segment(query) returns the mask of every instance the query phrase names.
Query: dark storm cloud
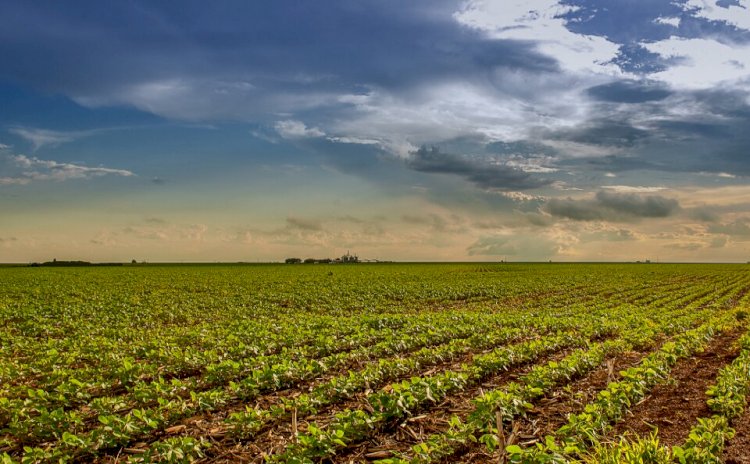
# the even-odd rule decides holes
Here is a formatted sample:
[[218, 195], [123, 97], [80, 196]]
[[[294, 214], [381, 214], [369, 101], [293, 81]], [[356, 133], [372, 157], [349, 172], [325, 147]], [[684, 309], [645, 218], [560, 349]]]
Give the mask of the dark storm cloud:
[[441, 152], [438, 148], [422, 147], [418, 150], [411, 153], [411, 157], [407, 161], [407, 167], [420, 172], [446, 174], [459, 176], [469, 181], [478, 187], [484, 189], [507, 191], [517, 191], [540, 187], [551, 183], [551, 181], [539, 178], [521, 170], [495, 162], [491, 160], [456, 155]]
[[656, 134], [660, 134], [664, 137], [668, 137], [672, 139], [681, 139], [688, 138], [692, 139], [699, 138], [705, 138], [722, 139], [731, 136], [731, 127], [726, 124], [694, 121], [665, 120], [663, 121], [655, 121], [650, 124], [651, 131]]
[[[0, 4], [0, 17], [6, 18], [0, 32], [0, 77], [95, 103], [131, 103], [157, 113], [186, 118], [242, 116], [319, 107], [329, 94], [366, 92], [365, 86], [375, 86], [397, 91], [426, 82], [443, 79], [478, 79], [497, 68], [556, 71], [557, 61], [535, 52], [533, 43], [493, 40], [459, 25], [451, 16], [457, 7], [457, 1], [423, 1], [305, 2], [224, 2], [211, 8], [199, 1], [153, 3], [136, 1], [108, 4], [88, 0], [64, 5], [57, 2], [27, 2], [11, 0]], [[190, 102], [172, 100], [191, 97]]]
[[[311, 150], [324, 166], [390, 187], [414, 185], [415, 173], [448, 174], [465, 179], [482, 190], [527, 190], [551, 184], [533, 172], [530, 160], [550, 171], [557, 168], [583, 173], [637, 171], [750, 174], [750, 110], [747, 95], [729, 85], [722, 90], [684, 91], [655, 82], [647, 75], [675, 64], [646, 50], [641, 44], [670, 38], [712, 37], [743, 42], [745, 34], [728, 25], [694, 17], [681, 2], [642, 0], [603, 3], [591, 0], [570, 0], [562, 3], [578, 7], [563, 16], [571, 32], [605, 37], [621, 47], [615, 63], [641, 77], [607, 82], [574, 75], [560, 68], [555, 57], [540, 54], [534, 41], [497, 40], [458, 23], [452, 14], [462, 6], [460, 1], [336, 1], [321, 3], [294, 1], [260, 2], [233, 1], [212, 5], [194, 0], [179, 3], [134, 1], [110, 4], [88, 1], [70, 3], [9, 1], [0, 2], [0, 17], [7, 19], [0, 31], [0, 78], [52, 93], [72, 96], [89, 105], [127, 104], [173, 118], [257, 121], [260, 126], [282, 119], [299, 120], [333, 137], [288, 142]], [[456, 111], [442, 94], [425, 96], [421, 92], [436, 82], [475, 88], [477, 96], [504, 108], [506, 102], [521, 101], [528, 112], [511, 132], [520, 140], [493, 141], [484, 133], [471, 133], [474, 127], [503, 129], [504, 119], [465, 123], [468, 141], [453, 147], [439, 137], [453, 121]], [[386, 141], [390, 130], [348, 125], [340, 134], [334, 121], [355, 121], [370, 111], [378, 122], [404, 119], [398, 142], [440, 144], [447, 153], [420, 149], [402, 163], [384, 145], [345, 143], [347, 129]], [[587, 119], [575, 126], [565, 112], [553, 112], [535, 99], [540, 94], [550, 101], [570, 90], [559, 82], [585, 83], [579, 96]], [[412, 128], [422, 109], [439, 108], [438, 116], [423, 118], [435, 128]], [[374, 95], [381, 100], [356, 103], [339, 97]], [[680, 18], [679, 27], [659, 22], [657, 18]], [[575, 152], [575, 143], [603, 150]], [[460, 156], [449, 153], [486, 153], [487, 158]], [[697, 107], [702, 111], [691, 115], [681, 110]], [[395, 100], [401, 113], [388, 111]], [[152, 178], [154, 185], [164, 184], [162, 177]], [[440, 104], [419, 106], [427, 99]], [[565, 174], [548, 174], [558, 180]]]
[[651, 132], [634, 126], [626, 120], [606, 119], [601, 120], [595, 119], [594, 121], [572, 128], [558, 131], [548, 135], [549, 139], [574, 142], [584, 144], [618, 147], [631, 147], [639, 141], [647, 138], [651, 136]]
[[538, 142], [531, 140], [524, 141], [518, 140], [519, 141], [505, 142], [501, 141], [489, 143], [485, 146], [488, 153], [494, 153], [503, 155], [539, 156], [538, 155], [554, 156], [558, 154], [557, 150]]
[[718, 90], [671, 90], [655, 84], [625, 80], [589, 88], [586, 93], [595, 102], [586, 121], [574, 126], [553, 131], [542, 129], [533, 132], [539, 139], [556, 142], [571, 142], [589, 147], [593, 154], [589, 155], [575, 147], [558, 147], [561, 157], [556, 163], [557, 167], [584, 171], [621, 172], [638, 170], [683, 173], [728, 173], [736, 175], [750, 175], [750, 158], [746, 155], [750, 150], [750, 109], [748, 92], [738, 87]]
[[719, 224], [713, 224], [708, 227], [708, 232], [718, 234], [724, 234], [737, 237], [750, 237], [750, 221], [744, 218], [740, 218], [732, 222]]
[[684, 210], [690, 218], [703, 222], [710, 223], [719, 222], [720, 217], [715, 208], [704, 206], [699, 207], [691, 208]]
[[692, 100], [703, 107], [708, 115], [717, 115], [726, 117], [750, 120], [750, 105], [748, 101], [750, 94], [747, 90], [736, 89], [729, 85], [724, 88], [705, 90], [690, 92], [689, 95]]
[[640, 103], [652, 101], [659, 101], [668, 97], [673, 93], [662, 84], [650, 82], [642, 82], [630, 80], [622, 80], [589, 88], [587, 91], [588, 95], [598, 100], [620, 103]]
[[612, 221], [630, 221], [645, 218], [661, 218], [670, 216], [679, 210], [679, 204], [677, 200], [668, 198], [658, 195], [643, 195], [628, 193], [622, 193], [599, 191], [592, 200], [559, 199], [552, 199], [547, 202], [545, 209], [550, 215], [581, 221], [605, 220]]
[[671, 199], [656, 195], [650, 196], [645, 196], [634, 194], [625, 194], [602, 192], [597, 192], [596, 199], [601, 207], [632, 216], [648, 218], [661, 217], [666, 217], [670, 215], [680, 207], [677, 200]]
[[576, 159], [561, 163], [564, 165], [588, 168], [604, 172], [621, 172], [637, 170], [666, 170], [668, 166], [661, 166], [651, 162], [646, 161], [635, 156], [625, 156], [610, 155], [602, 157], [593, 157]]

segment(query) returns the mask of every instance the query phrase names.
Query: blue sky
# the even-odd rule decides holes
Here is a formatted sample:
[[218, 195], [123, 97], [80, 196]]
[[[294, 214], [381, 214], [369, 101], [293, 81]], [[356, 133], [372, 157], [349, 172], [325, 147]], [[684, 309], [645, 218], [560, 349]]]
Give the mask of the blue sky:
[[750, 2], [741, 0], [392, 1], [160, 2], [27, 2], [10, 0], [0, 3], [0, 138], [0, 261], [78, 258], [96, 260], [280, 260], [287, 256], [336, 256], [350, 249], [367, 258], [402, 260], [605, 260], [748, 261], [750, 254], [750, 73]]

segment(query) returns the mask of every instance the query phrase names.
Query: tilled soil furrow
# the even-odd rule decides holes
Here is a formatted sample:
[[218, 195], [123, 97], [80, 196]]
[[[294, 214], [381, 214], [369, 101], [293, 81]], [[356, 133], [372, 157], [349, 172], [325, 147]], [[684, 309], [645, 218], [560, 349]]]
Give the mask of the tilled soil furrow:
[[710, 417], [712, 413], [707, 404], [706, 390], [713, 384], [720, 369], [730, 363], [740, 353], [735, 341], [745, 332], [741, 329], [716, 335], [703, 352], [677, 362], [673, 368], [667, 381], [658, 385], [640, 402], [631, 408], [628, 415], [613, 428], [608, 437], [613, 440], [617, 437], [630, 435], [647, 436], [654, 431], [658, 431], [659, 440], [663, 445], [672, 446], [683, 444], [690, 430], [700, 417]]
[[[552, 433], [567, 422], [568, 414], [579, 412], [589, 402], [596, 398], [597, 393], [609, 383], [619, 377], [618, 372], [638, 364], [651, 351], [645, 350], [621, 353], [607, 360], [603, 365], [582, 377], [554, 390], [551, 394], [542, 398], [534, 403], [534, 408], [524, 417], [518, 418], [515, 423], [519, 427], [517, 438], [519, 442], [529, 445], [541, 440], [547, 435]], [[443, 462], [480, 463], [487, 462], [493, 458], [484, 447], [478, 444], [470, 444], [456, 453], [451, 459]]]
[[722, 462], [726, 464], [750, 464], [750, 407], [746, 406], [744, 413], [733, 421], [731, 425], [735, 430], [735, 436], [727, 443], [722, 456]]
[[620, 377], [619, 372], [636, 365], [646, 356], [653, 351], [643, 350], [641, 351], [630, 351], [617, 355], [588, 375], [557, 390], [550, 396], [541, 399], [529, 413], [526, 418], [519, 419], [520, 429], [520, 439], [526, 442], [543, 439], [547, 435], [554, 433], [558, 428], [567, 423], [569, 415], [581, 412], [588, 403], [596, 399], [597, 394], [611, 382], [616, 380]]
[[[264, 462], [264, 456], [281, 452], [294, 440], [294, 425], [292, 420], [278, 425], [255, 437], [253, 441], [239, 445], [231, 441], [226, 441], [223, 447], [219, 445], [215, 446], [205, 462], [232, 462], [221, 455], [231, 450], [236, 459], [239, 455], [248, 456], [249, 462], [260, 463]], [[564, 357], [571, 350], [563, 350], [537, 359], [528, 363], [511, 368], [485, 380], [478, 385], [468, 389], [455, 396], [430, 406], [422, 410], [413, 417], [429, 416], [436, 412], [441, 414], [451, 408], [450, 403], [461, 397], [473, 398], [483, 389], [491, 389], [513, 380], [527, 372], [535, 365]], [[401, 429], [400, 422], [389, 426], [374, 434], [371, 439], [360, 443], [340, 452], [333, 459], [326, 462], [358, 462], [364, 459], [363, 455], [368, 453], [368, 449], [378, 446], [381, 439], [393, 437], [394, 431]], [[345, 409], [369, 409], [365, 394], [361, 394], [358, 398], [336, 405], [335, 409], [304, 418], [298, 418], [296, 428], [299, 433], [306, 431], [309, 424], [314, 423], [318, 426], [324, 426], [332, 420], [335, 413]], [[452, 367], [460, 367], [459, 363]], [[411, 421], [407, 418], [406, 425]]]
[[448, 421], [453, 414], [466, 415], [472, 410], [472, 400], [486, 391], [497, 389], [527, 373], [536, 365], [544, 365], [551, 361], [559, 361], [571, 353], [575, 349], [571, 348], [552, 353], [524, 365], [498, 374], [471, 388], [461, 391], [401, 422], [381, 431], [365, 441], [354, 447], [349, 448], [346, 453], [340, 453], [331, 461], [336, 463], [365, 462], [372, 459], [380, 459], [389, 454], [408, 451], [412, 446], [423, 441], [432, 433], [438, 432], [446, 427]]
[[[172, 433], [162, 431], [154, 434], [146, 441], [172, 436], [212, 437], [217, 438], [226, 436], [228, 432], [225, 420], [231, 413], [245, 410], [245, 406], [249, 405], [257, 409], [268, 409], [282, 404], [284, 399], [290, 399], [313, 390], [314, 387], [328, 381], [333, 375], [315, 378], [311, 383], [302, 383], [294, 387], [262, 395], [248, 403], [237, 401], [226, 405], [220, 410], [208, 412], [184, 419], [174, 424]], [[409, 372], [386, 379], [383, 383], [395, 383], [415, 376], [422, 377], [445, 371], [459, 370], [463, 364], [471, 363], [475, 356], [486, 354], [502, 346], [530, 341], [532, 337], [527, 336], [519, 338], [515, 338], [491, 348], [463, 353], [454, 358], [433, 363], [425, 362], [420, 371]], [[326, 424], [333, 419], [333, 415], [336, 411], [349, 408], [355, 408], [364, 403], [371, 390], [364, 390], [354, 394], [351, 398], [337, 401], [319, 408], [316, 414], [298, 418], [300, 432], [306, 430], [308, 423]], [[272, 420], [254, 436], [260, 436], [272, 432], [274, 428], [290, 428], [289, 417], [278, 420]], [[343, 372], [357, 370], [365, 367], [366, 361], [350, 365]], [[409, 352], [392, 358], [409, 356]], [[374, 390], [379, 385], [372, 385]]]
[[[214, 412], [209, 412], [183, 420], [173, 426], [149, 436], [145, 441], [137, 444], [136, 449], [154, 440], [177, 436], [191, 436], [210, 440], [214, 444], [207, 453], [207, 462], [219, 462], [231, 455], [230, 461], [238, 460], [240, 456], [261, 456], [277, 452], [290, 443], [294, 435], [291, 418], [285, 416], [278, 420], [273, 420], [249, 440], [238, 439], [229, 435], [225, 422], [226, 417], [232, 412], [244, 409], [244, 404], [234, 403]], [[445, 428], [448, 418], [455, 413], [468, 413], [459, 407], [451, 407], [448, 401], [434, 407], [439, 415], [430, 425], [432, 415], [425, 413], [409, 419], [401, 428], [394, 430], [397, 435], [396, 445], [407, 448], [417, 443], [430, 434]], [[333, 419], [334, 412], [346, 409], [355, 409], [366, 403], [366, 397], [369, 392], [361, 392], [349, 400], [322, 407], [316, 415], [297, 419], [295, 424], [298, 432], [303, 434], [307, 429], [307, 424], [314, 423], [319, 426], [324, 426]], [[255, 399], [252, 403], [256, 408], [267, 409], [279, 404], [285, 399], [296, 396], [315, 385], [325, 382], [331, 375], [325, 375], [308, 381], [289, 389], [270, 393]], [[463, 363], [470, 362], [472, 357], [492, 350], [484, 350], [463, 355], [459, 358], [431, 366], [425, 365], [426, 370], [416, 374], [407, 374], [389, 380], [389, 383], [414, 376], [427, 375], [445, 370], [457, 369]], [[350, 462], [353, 456], [359, 459], [374, 453], [374, 457], [380, 457], [382, 446], [378, 446], [377, 441], [390, 438], [381, 433], [373, 439], [343, 455], [341, 462]], [[264, 442], [283, 443], [275, 446], [269, 451], [265, 445], [256, 445], [260, 441]], [[358, 367], [363, 367], [366, 362], [357, 361], [347, 366], [347, 370]], [[413, 422], [420, 428], [417, 434], [408, 425]], [[490, 389], [497, 388], [483, 383], [481, 387]], [[468, 395], [468, 400], [472, 399], [475, 395]]]

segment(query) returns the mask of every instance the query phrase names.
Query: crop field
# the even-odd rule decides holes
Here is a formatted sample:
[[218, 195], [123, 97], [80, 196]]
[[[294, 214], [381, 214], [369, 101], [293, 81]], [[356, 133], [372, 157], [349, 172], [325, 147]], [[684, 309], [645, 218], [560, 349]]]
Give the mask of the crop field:
[[745, 405], [750, 389], [750, 265], [595, 264], [360, 264], [356, 265], [163, 265], [63, 268], [0, 267], [0, 462], [116, 462], [389, 463], [622, 463], [750, 463], [750, 416]]

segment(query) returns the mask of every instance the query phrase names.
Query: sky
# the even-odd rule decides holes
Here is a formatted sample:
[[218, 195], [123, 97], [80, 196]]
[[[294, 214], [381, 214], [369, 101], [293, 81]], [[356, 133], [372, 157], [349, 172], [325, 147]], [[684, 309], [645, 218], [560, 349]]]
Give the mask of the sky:
[[350, 251], [366, 259], [405, 261], [750, 261], [750, 0], [425, 0], [223, 1], [2, 1], [0, 9], [0, 263], [74, 259], [97, 261], [280, 261], [287, 257], [336, 257]]

